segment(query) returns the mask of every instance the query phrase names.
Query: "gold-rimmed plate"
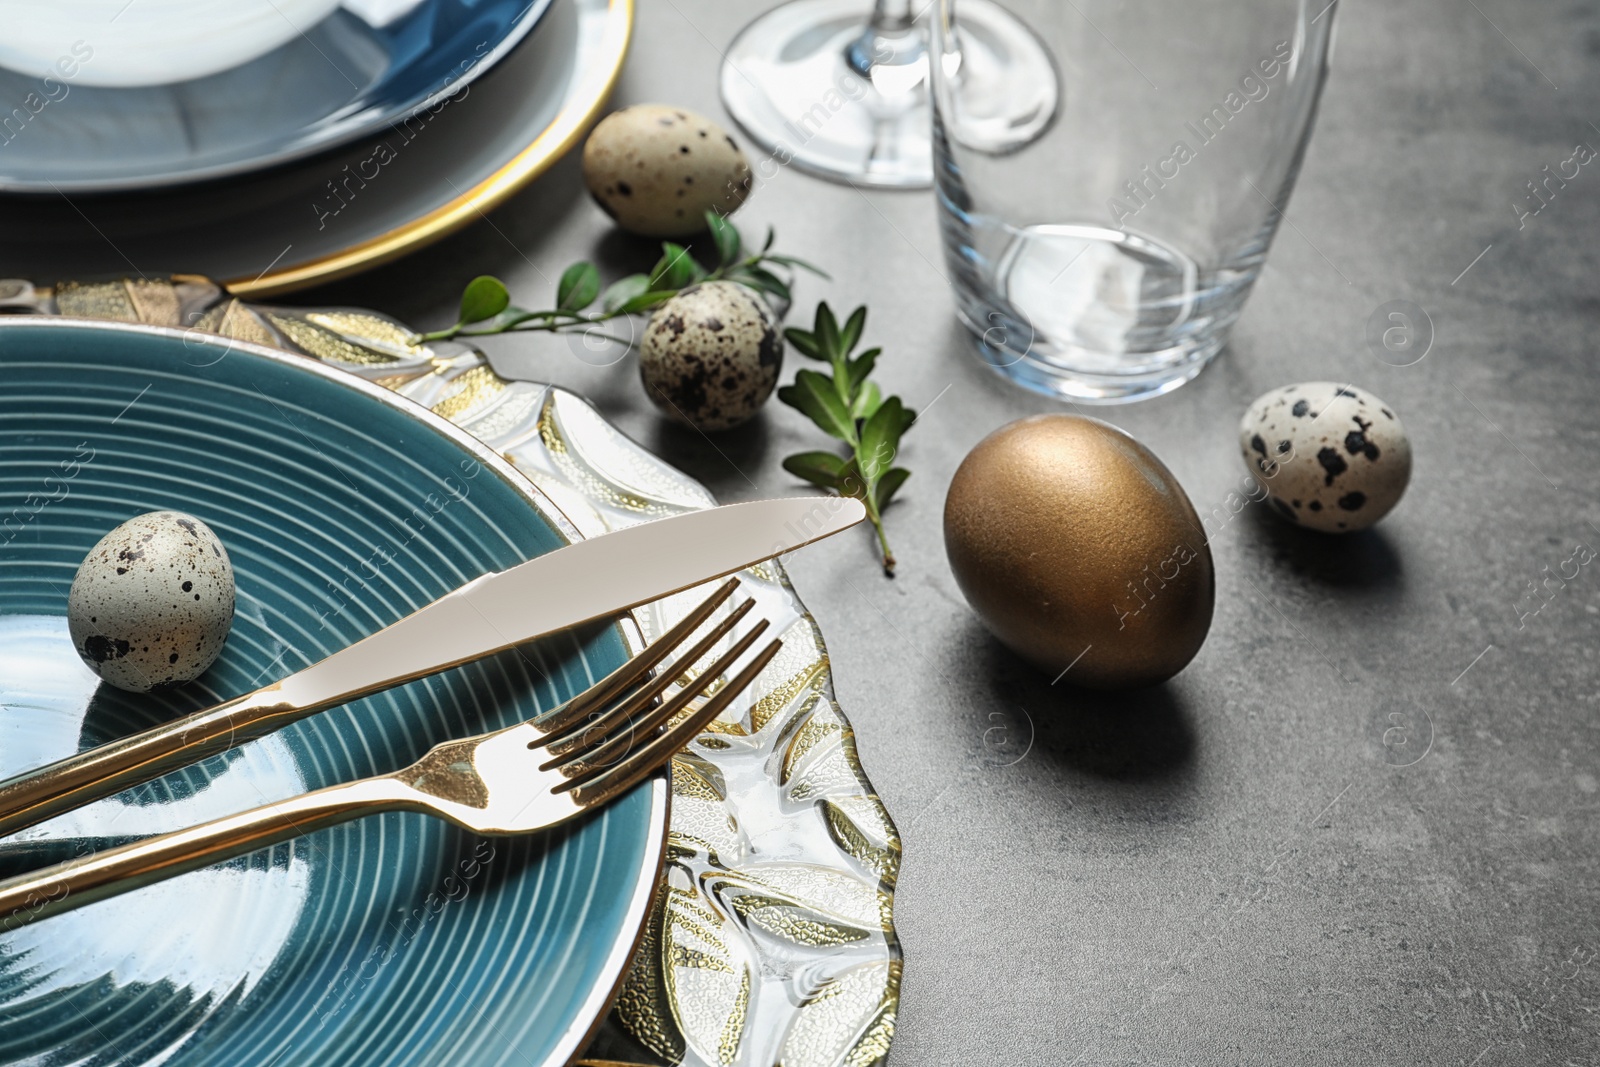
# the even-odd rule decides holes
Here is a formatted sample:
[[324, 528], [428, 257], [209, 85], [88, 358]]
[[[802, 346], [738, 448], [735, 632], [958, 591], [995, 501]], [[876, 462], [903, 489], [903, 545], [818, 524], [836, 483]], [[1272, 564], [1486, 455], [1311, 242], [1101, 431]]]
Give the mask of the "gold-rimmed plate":
[[631, 33], [634, 0], [555, 0], [547, 14], [509, 57], [461, 91], [402, 123], [333, 153], [262, 174], [165, 192], [95, 196], [61, 194], [8, 199], [6, 232], [0, 239], [0, 276], [56, 277], [195, 272], [226, 280], [233, 293], [269, 296], [359, 272], [443, 237], [501, 203], [544, 171], [576, 144], [603, 107], [621, 69]]
[[[824, 636], [789, 583], [780, 560], [740, 572], [741, 587], [785, 641], [784, 651], [674, 766], [666, 862], [657, 898], [611, 1013], [577, 1067], [881, 1067], [893, 1036], [900, 994], [901, 956], [892, 913], [901, 855], [900, 836], [863, 770], [847, 715], [835, 698]], [[0, 304], [32, 312], [173, 324], [298, 352], [388, 388], [448, 419], [531, 479], [584, 537], [716, 504], [706, 488], [621, 433], [581, 397], [556, 386], [502, 378], [480, 350], [462, 342], [414, 345], [407, 325], [361, 309], [267, 307], [234, 299], [201, 278], [123, 280], [44, 287], [19, 282]], [[692, 590], [632, 613], [647, 637], [659, 636], [697, 602]]]
[[[253, 688], [346, 646], [478, 575], [569, 544], [581, 536], [570, 520], [503, 457], [441, 418], [359, 378], [280, 351], [187, 330], [64, 319], [0, 319], [0, 564], [0, 775], [8, 776]], [[97, 1063], [107, 1067], [360, 1064], [381, 1067], [561, 1067], [584, 1045], [609, 1004], [643, 926], [663, 859], [669, 795], [657, 778], [584, 820], [533, 838], [484, 839], [416, 814], [390, 813], [342, 825], [0, 935], [0, 1064]], [[439, 741], [516, 723], [557, 705], [639, 651], [638, 624], [627, 619], [565, 633], [324, 712], [229, 752], [43, 823], [0, 843], [0, 869], [8, 873], [407, 764]], [[106, 687], [78, 660], [65, 624], [66, 588], [88, 545], [130, 514], [167, 507], [204, 517], [227, 546], [238, 585], [236, 618], [219, 660], [197, 681], [165, 692], [131, 695]]]

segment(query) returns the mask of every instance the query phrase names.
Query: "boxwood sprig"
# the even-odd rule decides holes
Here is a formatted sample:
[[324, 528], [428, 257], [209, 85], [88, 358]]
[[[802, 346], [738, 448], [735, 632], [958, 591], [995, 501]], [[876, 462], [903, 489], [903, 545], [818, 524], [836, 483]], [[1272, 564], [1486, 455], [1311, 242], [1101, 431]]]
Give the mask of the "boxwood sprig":
[[[770, 227], [760, 251], [748, 254], [738, 228], [719, 214], [708, 210], [705, 221], [716, 253], [716, 265], [708, 269], [694, 258], [689, 247], [673, 242], [663, 242], [661, 257], [650, 271], [627, 275], [602, 289], [601, 275], [595, 265], [586, 261], [571, 264], [558, 279], [553, 308], [534, 310], [513, 306], [508, 288], [499, 278], [487, 275], [472, 278], [461, 295], [457, 322], [442, 330], [418, 335], [414, 340], [420, 343], [514, 332], [586, 332], [609, 320], [650, 310], [694, 284], [722, 280], [735, 282], [787, 303], [793, 300], [789, 285], [772, 267], [806, 270], [826, 278], [825, 272], [797, 257], [770, 252], [776, 236]], [[617, 343], [632, 344], [628, 339], [601, 333]]]
[[803, 452], [786, 457], [782, 464], [785, 470], [814, 485], [861, 500], [878, 536], [884, 572], [892, 577], [896, 563], [883, 526], [883, 512], [911, 473], [894, 465], [901, 436], [909, 429], [917, 416], [896, 396], [883, 397], [878, 383], [868, 380], [882, 349], [873, 347], [852, 358], [865, 326], [867, 307], [858, 307], [841, 326], [825, 301], [816, 309], [812, 331], [790, 328], [784, 333], [790, 345], [806, 357], [829, 365], [829, 373], [801, 368], [792, 384], [778, 389], [779, 399], [808, 416], [820, 429], [850, 446], [847, 457], [826, 451]]

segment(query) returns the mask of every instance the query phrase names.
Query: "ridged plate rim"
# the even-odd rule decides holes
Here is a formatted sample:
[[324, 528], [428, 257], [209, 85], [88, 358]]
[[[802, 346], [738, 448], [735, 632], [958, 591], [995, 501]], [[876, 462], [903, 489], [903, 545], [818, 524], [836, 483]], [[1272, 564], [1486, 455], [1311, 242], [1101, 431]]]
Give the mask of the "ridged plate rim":
[[[23, 332], [34, 329], [103, 334], [110, 338], [130, 334], [162, 336], [184, 344], [197, 337], [204, 344], [223, 347], [226, 355], [236, 351], [300, 373], [306, 373], [391, 408], [471, 453], [518, 495], [569, 544], [584, 536], [547, 495], [503, 456], [465, 430], [400, 394], [308, 357], [233, 338], [170, 327], [57, 316], [0, 316], [0, 332]], [[556, 1042], [549, 1057], [537, 1067], [558, 1067], [571, 1062], [589, 1043], [604, 1022], [621, 990], [621, 983], [645, 933], [645, 921], [656, 896], [665, 864], [670, 796], [666, 776], [657, 776], [650, 784], [650, 807], [646, 851], [625, 910], [624, 930], [607, 953], [601, 969], [603, 977], [590, 992], [566, 1033]], [[630, 654], [643, 648], [642, 630], [628, 612], [614, 625]]]

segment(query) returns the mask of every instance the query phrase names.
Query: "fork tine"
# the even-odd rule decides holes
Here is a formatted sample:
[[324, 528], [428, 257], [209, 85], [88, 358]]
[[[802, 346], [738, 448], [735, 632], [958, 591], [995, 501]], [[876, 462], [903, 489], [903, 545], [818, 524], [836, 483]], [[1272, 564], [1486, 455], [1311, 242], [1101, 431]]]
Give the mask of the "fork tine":
[[[726, 652], [669, 700], [629, 723], [628, 729], [618, 730], [577, 755], [561, 754], [539, 766], [541, 771], [560, 767], [567, 777], [577, 779], [619, 762], [633, 749], [645, 743], [654, 736], [655, 729], [680, 714], [696, 698], [704, 693], [715, 680], [731, 668], [769, 626], [768, 620], [762, 619]], [[662, 674], [656, 681], [662, 690], [685, 675], [699, 658], [686, 658], [678, 662], [679, 670]], [[580, 740], [588, 735], [579, 735]]]
[[[755, 601], [747, 600], [716, 625], [698, 642], [675, 661], [673, 670], [662, 670], [651, 681], [585, 724], [583, 730], [569, 729], [551, 741], [542, 741], [536, 744], [557, 757], [566, 757], [581, 750], [605, 744], [620, 724], [631, 720], [641, 711], [649, 708], [654, 701], [695, 664], [753, 608]], [[713, 678], [722, 671], [714, 668], [707, 674]], [[555, 759], [548, 766], [564, 761]]]
[[750, 685], [781, 648], [782, 640], [773, 640], [736, 676], [701, 708], [689, 717], [634, 752], [621, 762], [586, 781], [576, 780], [557, 786], [552, 792], [571, 791], [572, 799], [583, 808], [603, 804], [651, 775], [685, 747], [741, 693]]
[[553, 739], [571, 733], [574, 724], [581, 724], [593, 710], [604, 707], [637, 684], [675, 648], [690, 636], [738, 587], [738, 578], [734, 577], [724, 583], [704, 601], [642, 652], [616, 669], [593, 686], [534, 721], [533, 725]]

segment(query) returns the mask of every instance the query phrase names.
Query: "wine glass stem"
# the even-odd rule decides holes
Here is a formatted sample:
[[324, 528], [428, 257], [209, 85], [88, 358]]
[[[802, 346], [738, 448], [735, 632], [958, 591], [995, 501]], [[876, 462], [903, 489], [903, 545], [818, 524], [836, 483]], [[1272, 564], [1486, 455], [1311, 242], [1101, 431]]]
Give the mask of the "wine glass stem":
[[870, 30], [882, 34], [892, 34], [903, 33], [912, 28], [914, 17], [911, 0], [875, 0], [874, 10], [870, 23]]
[[854, 39], [846, 49], [845, 62], [860, 77], [871, 80], [874, 66], [900, 67], [922, 62], [927, 47], [921, 32], [916, 26], [912, 0], [875, 0], [873, 13], [860, 36]]

